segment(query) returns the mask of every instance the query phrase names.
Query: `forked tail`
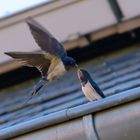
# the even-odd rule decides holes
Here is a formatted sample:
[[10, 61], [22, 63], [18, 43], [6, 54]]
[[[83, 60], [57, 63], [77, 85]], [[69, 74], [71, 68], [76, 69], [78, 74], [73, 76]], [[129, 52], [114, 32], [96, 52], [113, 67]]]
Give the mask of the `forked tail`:
[[42, 78], [39, 80], [40, 81], [36, 83], [33, 87], [31, 91], [31, 95], [30, 96], [25, 103], [26, 103], [30, 100], [35, 96], [36, 96], [41, 88], [46, 84], [47, 80], [46, 78]]

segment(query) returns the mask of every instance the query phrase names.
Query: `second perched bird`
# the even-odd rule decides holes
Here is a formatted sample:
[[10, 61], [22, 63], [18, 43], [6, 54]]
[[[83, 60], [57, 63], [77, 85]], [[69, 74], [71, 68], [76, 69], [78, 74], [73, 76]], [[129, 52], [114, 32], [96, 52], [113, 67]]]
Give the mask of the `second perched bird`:
[[82, 69], [78, 69], [78, 72], [77, 70], [78, 77], [80, 81], [82, 88], [82, 90], [84, 94], [90, 102], [91, 101], [92, 101], [100, 99], [105, 97], [103, 93], [99, 87], [92, 79], [90, 75], [86, 70]]
[[30, 18], [28, 18], [26, 22], [28, 22], [27, 23], [36, 42], [42, 50], [41, 52], [6, 52], [4, 53], [22, 62], [24, 65], [32, 67], [35, 67], [41, 72], [42, 78], [33, 88], [32, 92], [32, 96], [36, 94], [45, 84], [46, 82], [50, 82], [57, 79], [62, 76], [65, 72], [66, 71], [73, 67], [77, 66], [76, 63], [76, 62], [72, 57], [68, 57], [66, 52], [62, 44], [55, 39], [46, 29], [37, 22], [34, 20]]

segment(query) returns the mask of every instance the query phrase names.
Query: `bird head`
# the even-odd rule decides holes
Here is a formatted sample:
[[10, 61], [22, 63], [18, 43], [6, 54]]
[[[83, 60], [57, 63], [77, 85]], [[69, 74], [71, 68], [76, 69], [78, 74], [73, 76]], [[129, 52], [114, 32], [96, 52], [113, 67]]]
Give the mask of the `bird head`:
[[78, 77], [80, 81], [80, 82], [82, 85], [83, 87], [88, 81], [88, 80], [90, 77], [89, 73], [85, 70], [83, 69], [78, 69], [77, 72]]
[[76, 63], [75, 59], [71, 58], [73, 57], [68, 57], [68, 56], [64, 58], [63, 61], [64, 64], [66, 68], [66, 70], [68, 70], [73, 67], [78, 67], [78, 65]]

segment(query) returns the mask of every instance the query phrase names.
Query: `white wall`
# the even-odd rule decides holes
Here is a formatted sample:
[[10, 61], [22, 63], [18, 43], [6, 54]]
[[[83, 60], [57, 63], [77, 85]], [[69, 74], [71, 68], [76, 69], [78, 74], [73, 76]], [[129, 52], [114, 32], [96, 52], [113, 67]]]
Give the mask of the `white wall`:
[[128, 19], [132, 18], [136, 16], [139, 16], [140, 14], [140, 0], [117, 0], [122, 11], [124, 15], [124, 19]]
[[47, 15], [45, 15], [39, 16], [38, 20], [47, 28], [58, 37], [59, 40], [66, 40], [70, 34], [71, 35], [77, 33], [83, 34], [98, 30], [99, 29], [104, 27], [109, 26], [117, 22], [113, 14], [107, 1], [103, 0], [84, 0], [84, 1], [77, 3], [71, 6], [65, 7], [58, 10], [50, 13]]
[[[73, 35], [78, 33], [83, 34], [93, 32], [103, 28], [108, 27], [112, 25], [117, 23], [116, 19], [110, 7], [108, 0], [68, 0], [73, 2], [73, 4], [70, 4], [66, 6], [49, 11], [50, 12], [44, 12], [38, 15], [36, 13], [35, 19], [48, 29], [58, 40], [63, 41], [67, 40], [69, 37]], [[19, 15], [9, 18], [5, 24], [9, 26], [2, 27], [0, 26], [0, 64], [5, 62], [9, 60], [11, 60], [8, 56], [4, 55], [3, 52], [8, 51], [31, 51], [39, 49], [35, 42], [34, 41], [26, 24], [23, 19], [21, 20], [12, 24], [8, 25], [9, 21], [15, 20], [21, 18], [23, 14], [19, 14]], [[139, 6], [140, 4], [140, 0], [118, 0], [119, 4], [123, 11], [126, 19], [136, 16], [140, 15], [140, 10]], [[26, 12], [25, 11], [24, 18], [29, 16], [34, 15], [34, 10], [30, 11]], [[51, 6], [51, 4], [46, 5], [46, 11], [53, 5], [53, 2]], [[63, 2], [67, 2], [64, 0], [60, 0], [56, 3]], [[45, 6], [44, 9], [38, 8], [38, 12], [45, 9]], [[3, 25], [4, 21], [0, 21], [0, 25], [2, 25]]]
[[[78, 2], [71, 5], [67, 6], [61, 8], [48, 13], [37, 16], [36, 19], [61, 41], [64, 41], [70, 36], [77, 33], [84, 34], [90, 32], [95, 31], [99, 29], [113, 24], [117, 22], [113, 14], [107, 1], [103, 0], [82, 0]], [[10, 58], [2, 53], [5, 51], [30, 51], [38, 49], [38, 48], [33, 39], [26, 24], [23, 22], [19, 22], [16, 24], [14, 24], [5, 28], [0, 29], [0, 48], [1, 52], [0, 57], [0, 63], [1, 63], [10, 59]]]

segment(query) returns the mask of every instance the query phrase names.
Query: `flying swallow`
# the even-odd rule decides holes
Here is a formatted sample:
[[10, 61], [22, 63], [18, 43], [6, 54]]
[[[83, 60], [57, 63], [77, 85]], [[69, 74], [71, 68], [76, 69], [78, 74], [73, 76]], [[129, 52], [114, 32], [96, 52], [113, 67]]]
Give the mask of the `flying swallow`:
[[102, 98], [106, 98], [105, 97], [102, 91], [99, 87], [96, 82], [94, 82], [90, 75], [86, 70], [82, 69], [78, 69], [77, 72], [77, 74], [81, 84], [82, 90], [84, 94], [90, 102], [91, 101], [97, 100]]
[[4, 53], [19, 61], [24, 65], [31, 67], [36, 67], [41, 73], [42, 78], [41, 79], [33, 88], [32, 91], [32, 96], [37, 94], [36, 93], [47, 83], [45, 82], [51, 82], [58, 79], [67, 71], [71, 68], [76, 66], [77, 67], [76, 61], [71, 57], [67, 56], [67, 53], [62, 44], [46, 29], [37, 22], [31, 18], [28, 18], [26, 21], [33, 36], [33, 37], [38, 45], [41, 49], [41, 52], [6, 52]]

